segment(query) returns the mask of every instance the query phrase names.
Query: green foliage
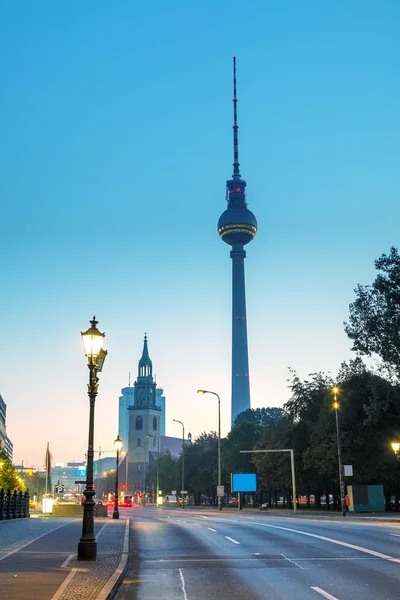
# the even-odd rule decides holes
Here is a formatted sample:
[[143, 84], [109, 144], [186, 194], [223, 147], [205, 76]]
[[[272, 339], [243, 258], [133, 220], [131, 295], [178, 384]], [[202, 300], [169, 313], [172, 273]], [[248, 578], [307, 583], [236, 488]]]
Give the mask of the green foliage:
[[13, 491], [15, 490], [24, 492], [26, 488], [22, 479], [4, 452], [0, 452], [0, 490], [2, 487], [5, 491], [9, 490]]
[[345, 330], [348, 336], [353, 342], [352, 349], [363, 355], [369, 356], [374, 355], [378, 356], [386, 369], [400, 381], [400, 257], [397, 249], [392, 247], [388, 256], [384, 254], [375, 261], [375, 267], [379, 272], [371, 286], [359, 284], [355, 290], [356, 298], [350, 307], [349, 323], [345, 323]]
[[172, 456], [168, 449], [165, 454], [161, 455], [159, 459], [155, 459], [151, 474], [153, 486], [155, 490], [156, 482], [157, 464], [158, 462], [159, 474], [159, 487], [162, 491], [163, 495], [170, 494], [173, 489], [181, 489], [177, 487], [178, 479], [178, 460]]
[[249, 408], [239, 414], [235, 419], [234, 426], [236, 426], [243, 422], [249, 422], [257, 424], [263, 426], [267, 426], [275, 423], [279, 421], [283, 416], [283, 409], [278, 407], [265, 407], [253, 409]]

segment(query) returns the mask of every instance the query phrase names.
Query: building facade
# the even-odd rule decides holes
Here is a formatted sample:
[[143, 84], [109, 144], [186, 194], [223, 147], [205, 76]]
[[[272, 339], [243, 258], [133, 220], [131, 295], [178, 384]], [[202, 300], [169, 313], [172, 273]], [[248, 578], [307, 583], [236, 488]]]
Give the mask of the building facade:
[[121, 389], [121, 394], [122, 394], [119, 398], [119, 412], [118, 429], [118, 433], [120, 438], [123, 442], [123, 450], [126, 450], [128, 448], [129, 440], [129, 407], [134, 406], [134, 387], [130, 386]]
[[160, 434], [161, 436], [165, 436], [166, 426], [166, 399], [164, 395], [163, 394], [163, 389], [157, 387], [156, 390], [156, 406], [157, 406], [161, 409], [160, 418]]
[[0, 393], [0, 451], [3, 451], [11, 461], [13, 457], [13, 445], [11, 441], [7, 436], [6, 421], [6, 415], [7, 407], [5, 402], [3, 398]]

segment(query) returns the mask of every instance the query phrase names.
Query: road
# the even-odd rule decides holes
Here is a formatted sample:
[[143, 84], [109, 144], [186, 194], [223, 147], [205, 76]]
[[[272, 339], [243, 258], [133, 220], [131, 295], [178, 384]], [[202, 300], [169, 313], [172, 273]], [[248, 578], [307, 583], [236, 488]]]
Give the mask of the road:
[[121, 516], [130, 516], [132, 520], [130, 550], [127, 573], [117, 595], [117, 600], [157, 600], [162, 599], [187, 600], [203, 600], [210, 598], [217, 600], [323, 600], [400, 600], [400, 524], [348, 520], [344, 522], [340, 516], [332, 519], [294, 518], [270, 516], [266, 513], [212, 512], [206, 510], [158, 509], [150, 507], [136, 507], [121, 510]]

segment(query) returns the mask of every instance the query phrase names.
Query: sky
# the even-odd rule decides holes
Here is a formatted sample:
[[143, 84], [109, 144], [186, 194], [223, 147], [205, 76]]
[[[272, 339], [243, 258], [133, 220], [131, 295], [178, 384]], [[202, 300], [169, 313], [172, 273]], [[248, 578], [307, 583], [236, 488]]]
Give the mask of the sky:
[[318, 369], [336, 375], [341, 363], [354, 355], [343, 328], [357, 283], [373, 283], [375, 259], [399, 243], [400, 90], [398, 29], [400, 6], [397, 0], [338, 0], [333, 4], [312, 0], [273, 0], [187, 2], [182, 0], [144, 2], [0, 1], [0, 132], [0, 258], [1, 262], [0, 361], [0, 391], [7, 405], [7, 432], [14, 445], [14, 462], [42, 466], [48, 441], [55, 461], [82, 461], [87, 448], [88, 415], [87, 370], [80, 334], [96, 314], [108, 354], [100, 379], [95, 418], [95, 446], [111, 452], [118, 429], [118, 398], [130, 375], [134, 381], [146, 331], [156, 379], [167, 397], [167, 435], [181, 436], [180, 419], [193, 436], [217, 429], [217, 407], [214, 396], [197, 396], [198, 387], [213, 390], [221, 396], [222, 435], [230, 429], [231, 327], [231, 263], [228, 246], [218, 238], [217, 220], [225, 208], [225, 183], [232, 175], [232, 54], [237, 55], [239, 139], [239, 155], [249, 208], [257, 217], [259, 229], [255, 240], [246, 247], [246, 287], [252, 407], [281, 406], [289, 399], [289, 366], [303, 378]]

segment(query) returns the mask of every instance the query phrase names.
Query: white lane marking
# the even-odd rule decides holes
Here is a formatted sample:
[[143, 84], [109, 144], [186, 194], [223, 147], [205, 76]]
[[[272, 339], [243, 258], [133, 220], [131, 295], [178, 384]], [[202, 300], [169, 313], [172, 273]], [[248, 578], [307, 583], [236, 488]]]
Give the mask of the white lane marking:
[[67, 576], [61, 585], [52, 597], [51, 600], [58, 600], [62, 595], [66, 588], [69, 584], [75, 575], [78, 570], [77, 568], [73, 568], [69, 574]]
[[212, 528], [208, 527], [206, 528], [209, 530], [215, 532], [216, 532], [218, 531]]
[[228, 536], [225, 536], [225, 538], [233, 543], [238, 544], [239, 544], [241, 543]]
[[400, 537], [400, 534], [390, 534], [391, 536]]
[[111, 596], [111, 592], [119, 578], [122, 574], [126, 567], [129, 551], [129, 519], [127, 519], [125, 525], [124, 541], [122, 553], [120, 561], [116, 569], [104, 586], [100, 592], [96, 597], [96, 600], [105, 600]]
[[346, 547], [366, 553], [376, 557], [385, 559], [394, 562], [400, 563], [400, 559], [369, 549], [359, 546], [355, 545], [332, 538], [330, 538], [307, 532], [284, 527], [260, 523], [253, 523], [261, 526], [296, 533], [317, 539]]
[[201, 515], [199, 516], [204, 519], [209, 519], [209, 517]]
[[326, 598], [326, 599], [331, 600], [338, 600], [337, 598], [325, 591], [318, 587], [313, 587], [312, 585], [311, 589], [312, 589]]
[[179, 569], [180, 577], [182, 588], [184, 599], [185, 600], [187, 600], [187, 595], [185, 587], [185, 583], [183, 575], [182, 569]]
[[60, 525], [40, 535], [12, 551], [11, 551], [3, 556], [0, 557], [0, 561], [5, 559], [13, 554], [17, 552], [41, 538], [67, 525], [72, 522], [70, 520], [69, 523], [67, 522]]
[[303, 570], [305, 569], [300, 565], [299, 565], [291, 559], [287, 558], [284, 554], [281, 553], [281, 556], [286, 560], [296, 566]]
[[254, 555], [258, 556], [262, 554], [258, 552], [256, 552], [255, 551]]
[[71, 560], [74, 558], [75, 554], [70, 554], [60, 566], [62, 568], [66, 568]]

